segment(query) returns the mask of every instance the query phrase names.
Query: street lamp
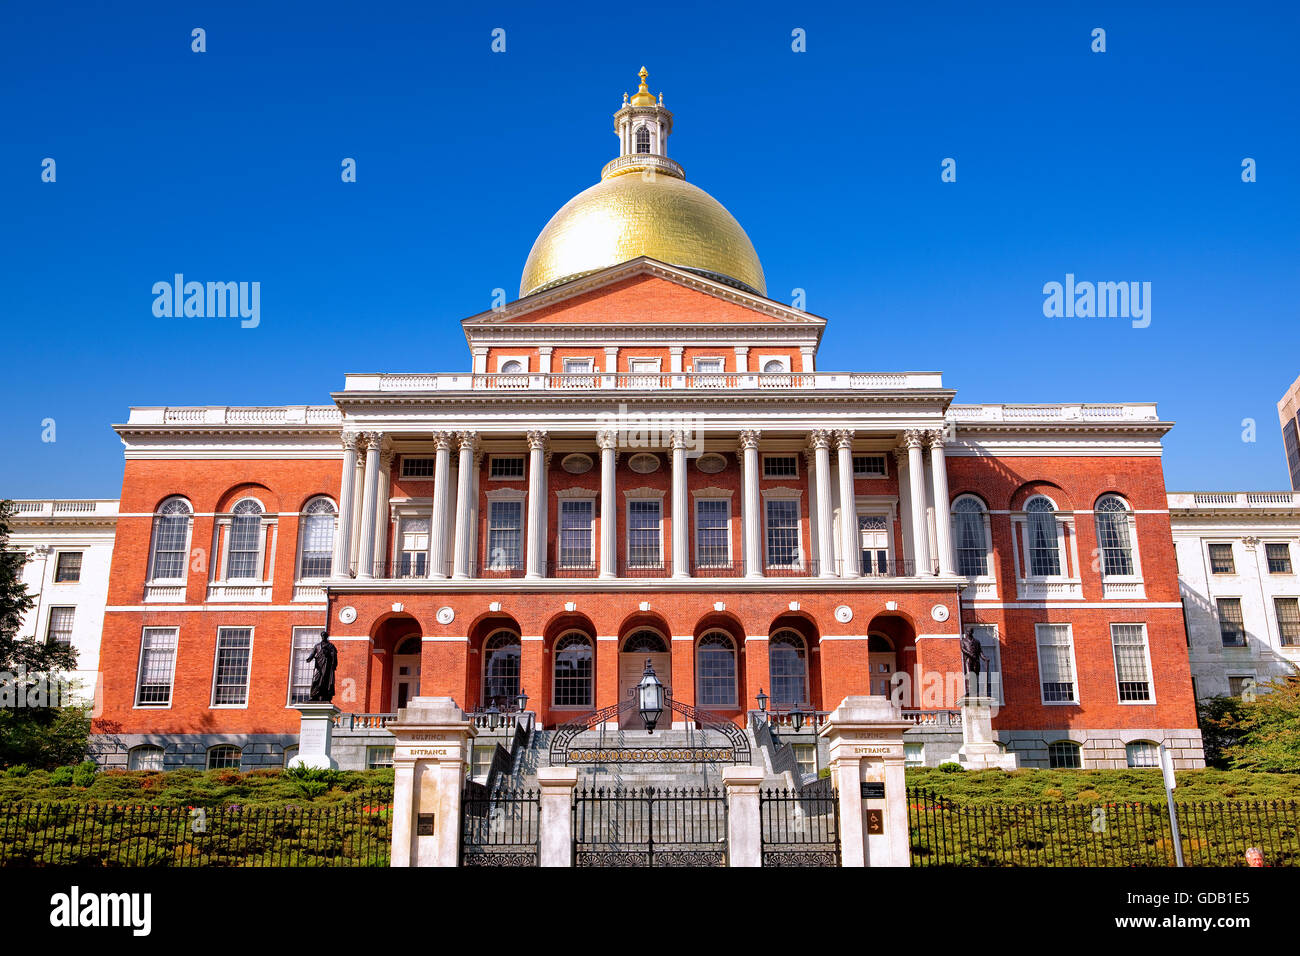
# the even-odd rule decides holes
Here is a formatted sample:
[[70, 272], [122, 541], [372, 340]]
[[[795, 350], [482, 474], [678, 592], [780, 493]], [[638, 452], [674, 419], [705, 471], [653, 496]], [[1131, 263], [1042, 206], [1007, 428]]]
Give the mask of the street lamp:
[[769, 697], [763, 692], [761, 685], [756, 697], [756, 699], [759, 707], [760, 713], [766, 714]]
[[648, 733], [653, 733], [654, 728], [662, 714], [664, 702], [664, 686], [655, 675], [650, 658], [647, 658], [642, 679], [637, 687], [640, 714], [644, 721]]
[[790, 713], [790, 715], [795, 732], [800, 732], [804, 723], [805, 715], [803, 711], [797, 708]]
[[526, 709], [529, 698], [525, 691], [521, 688], [515, 700], [517, 712], [522, 714]]

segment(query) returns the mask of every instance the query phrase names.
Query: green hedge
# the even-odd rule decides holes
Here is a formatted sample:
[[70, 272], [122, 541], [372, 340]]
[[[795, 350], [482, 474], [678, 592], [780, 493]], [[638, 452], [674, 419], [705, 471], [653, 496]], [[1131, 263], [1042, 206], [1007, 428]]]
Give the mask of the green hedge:
[[[1162, 804], [1166, 799], [1160, 770], [1042, 770], [945, 772], [938, 768], [908, 768], [906, 784], [931, 791], [938, 796], [973, 805], [1027, 802], [1040, 803], [1095, 804], [1114, 802], [1141, 802]], [[1213, 801], [1242, 799], [1283, 800], [1300, 799], [1300, 774], [1287, 774], [1214, 770], [1177, 771], [1176, 801], [1181, 802]]]

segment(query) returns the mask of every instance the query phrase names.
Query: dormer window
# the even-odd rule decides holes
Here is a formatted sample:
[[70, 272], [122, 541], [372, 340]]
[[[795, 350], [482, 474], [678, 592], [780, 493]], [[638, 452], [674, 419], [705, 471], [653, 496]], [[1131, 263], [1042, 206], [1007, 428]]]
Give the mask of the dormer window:
[[639, 154], [649, 154], [651, 151], [651, 143], [650, 134], [648, 128], [644, 125], [637, 128], [635, 136], [635, 151]]

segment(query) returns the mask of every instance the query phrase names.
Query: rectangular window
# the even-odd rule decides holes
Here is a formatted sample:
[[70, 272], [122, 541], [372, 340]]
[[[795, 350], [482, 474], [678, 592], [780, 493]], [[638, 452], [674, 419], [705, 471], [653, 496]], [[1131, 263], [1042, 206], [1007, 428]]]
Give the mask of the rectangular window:
[[249, 671], [251, 659], [252, 628], [218, 628], [212, 701], [213, 706], [242, 706], [247, 704]]
[[1246, 646], [1246, 635], [1242, 613], [1241, 601], [1237, 598], [1219, 598], [1216, 602], [1220, 625], [1221, 637], [1223, 646]]
[[47, 640], [66, 645], [72, 644], [73, 626], [75, 614], [75, 607], [51, 607], [47, 631]]
[[83, 557], [83, 552], [59, 552], [57, 559], [54, 579], [56, 583], [71, 583], [80, 581]]
[[1208, 544], [1208, 551], [1212, 574], [1235, 574], [1235, 566], [1231, 544]]
[[367, 769], [392, 768], [394, 764], [394, 747], [374, 746], [368, 746], [366, 752], [366, 761]]
[[663, 562], [661, 547], [661, 520], [662, 502], [657, 499], [631, 499], [628, 503], [628, 566], [635, 568], [652, 568], [662, 566]]
[[1269, 572], [1276, 574], [1292, 574], [1292, 565], [1289, 550], [1289, 545], [1285, 543], [1267, 543], [1266, 552]]
[[436, 459], [425, 457], [417, 458], [403, 456], [402, 461], [401, 477], [416, 479], [431, 479], [435, 476]]
[[905, 766], [916, 767], [920, 767], [925, 765], [924, 749], [924, 744], [918, 743], [905, 743], [904, 748]]
[[259, 580], [259, 571], [260, 546], [263, 533], [263, 526], [259, 515], [251, 514], [236, 514], [229, 524], [227, 580]]
[[768, 479], [777, 478], [795, 478], [798, 474], [798, 455], [764, 455], [763, 460], [763, 477]]
[[485, 780], [489, 772], [497, 744], [474, 746], [472, 751], [471, 776], [475, 779], [480, 781]]
[[1254, 675], [1228, 675], [1229, 695], [1233, 697], [1242, 697], [1246, 691], [1255, 687], [1256, 682]]
[[523, 502], [519, 500], [489, 501], [488, 551], [487, 556], [489, 570], [508, 570], [522, 568], [522, 540]]
[[1274, 599], [1280, 637], [1280, 641], [1283, 646], [1300, 646], [1300, 599], [1279, 597]]
[[724, 360], [721, 358], [697, 358], [694, 363], [695, 372], [701, 374], [718, 374], [724, 372]]
[[886, 455], [852, 455], [853, 478], [873, 478], [886, 476]]
[[658, 373], [660, 369], [660, 360], [656, 359], [636, 358], [629, 359], [629, 369], [631, 373], [638, 374], [649, 374]]
[[1000, 643], [996, 625], [974, 625], [974, 633], [986, 660], [981, 662], [978, 695], [991, 697], [999, 704], [1004, 704], [1000, 652]]
[[309, 701], [313, 668], [307, 660], [319, 638], [320, 629], [313, 627], [295, 627], [293, 630], [290, 669], [290, 684], [289, 703], [294, 704]]
[[593, 544], [592, 539], [594, 503], [590, 500], [561, 499], [559, 539], [557, 545], [559, 566], [573, 568], [585, 568], [593, 565]]
[[520, 480], [524, 478], [525, 470], [525, 456], [498, 456], [494, 455], [489, 458], [489, 478], [503, 480]]
[[698, 567], [718, 567], [727, 566], [730, 561], [730, 535], [729, 531], [730, 509], [730, 501], [726, 499], [696, 499], [696, 563]]
[[145, 628], [143, 632], [136, 700], [136, 706], [170, 706], [178, 633], [178, 628]]
[[799, 501], [795, 499], [769, 499], [766, 503], [766, 540], [767, 564], [772, 567], [787, 567], [791, 568], [800, 566], [799, 517]]
[[399, 520], [399, 551], [397, 574], [403, 578], [415, 577], [420, 578], [426, 576], [429, 544], [429, 535], [430, 519], [426, 517], [410, 517]]
[[1060, 545], [1058, 535], [1058, 524], [1055, 513], [1040, 511], [1029, 512], [1027, 523], [1028, 543], [1028, 563], [1030, 575], [1036, 577], [1052, 577], [1061, 575]]
[[1151, 684], [1147, 656], [1146, 627], [1140, 624], [1111, 624], [1111, 631], [1114, 661], [1118, 684], [1119, 702], [1147, 702], [1151, 700]]
[[1053, 624], [1035, 625], [1038, 650], [1038, 657], [1042, 696], [1044, 703], [1077, 702], [1073, 657], [1071, 625]]
[[564, 373], [573, 374], [583, 374], [592, 372], [593, 362], [591, 358], [566, 358], [563, 362]]
[[816, 746], [812, 744], [800, 744], [792, 744], [792, 749], [799, 772], [803, 775], [810, 775], [817, 773], [816, 760]]

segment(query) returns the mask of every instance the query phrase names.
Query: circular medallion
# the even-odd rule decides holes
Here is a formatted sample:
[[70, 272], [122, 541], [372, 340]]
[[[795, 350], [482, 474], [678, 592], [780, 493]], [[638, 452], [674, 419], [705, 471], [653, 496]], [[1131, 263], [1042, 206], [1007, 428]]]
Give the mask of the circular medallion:
[[455, 616], [454, 611], [450, 606], [442, 606], [436, 613], [436, 620], [441, 624], [445, 625], [449, 624], [453, 621]]
[[572, 454], [564, 457], [561, 462], [561, 466], [563, 470], [571, 474], [583, 474], [591, 470], [593, 466], [593, 459], [587, 455], [581, 454]]
[[357, 617], [357, 613], [355, 608], [351, 606], [345, 606], [338, 612], [338, 620], [345, 625], [353, 623]]
[[838, 605], [834, 611], [834, 616], [837, 621], [841, 623], [847, 623], [851, 621], [853, 617], [853, 610], [847, 605]]
[[628, 466], [632, 471], [641, 474], [648, 474], [657, 471], [660, 465], [659, 456], [647, 453], [634, 454], [629, 460]]
[[937, 622], [945, 622], [949, 617], [950, 613], [946, 605], [940, 604], [935, 604], [931, 610], [931, 617]]
[[700, 472], [708, 474], [715, 474], [723, 471], [726, 467], [726, 460], [723, 455], [715, 453], [709, 453], [701, 456], [697, 459], [696, 466]]

